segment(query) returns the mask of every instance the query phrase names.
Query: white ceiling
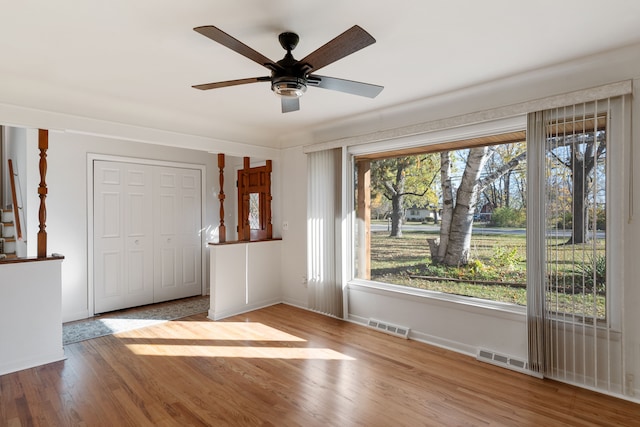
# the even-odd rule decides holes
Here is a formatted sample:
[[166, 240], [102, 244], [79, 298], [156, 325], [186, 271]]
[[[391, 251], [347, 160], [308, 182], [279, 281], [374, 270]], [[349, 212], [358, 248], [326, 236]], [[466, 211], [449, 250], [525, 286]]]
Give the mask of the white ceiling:
[[[0, 103], [39, 109], [238, 142], [277, 147], [284, 137], [359, 115], [604, 51], [640, 41], [640, 0], [547, 0], [525, 1], [503, 0], [393, 0], [324, 0], [320, 1], [272, 0], [133, 0], [22, 0], [1, 0], [0, 51]], [[303, 57], [357, 23], [377, 39], [377, 43], [322, 69], [323, 75], [383, 85], [385, 89], [377, 98], [371, 99], [311, 87], [301, 99], [301, 111], [281, 114], [279, 100], [270, 90], [268, 82], [203, 91], [190, 88], [194, 84], [268, 75], [268, 70], [191, 30], [198, 25], [214, 25], [275, 61], [285, 56], [276, 36], [285, 30], [300, 34], [300, 42], [293, 56]]]

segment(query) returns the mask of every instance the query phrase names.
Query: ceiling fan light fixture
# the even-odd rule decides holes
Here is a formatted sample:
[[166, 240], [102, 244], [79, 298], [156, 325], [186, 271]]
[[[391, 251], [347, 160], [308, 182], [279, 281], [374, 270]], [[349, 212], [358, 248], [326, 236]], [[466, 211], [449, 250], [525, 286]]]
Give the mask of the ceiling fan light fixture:
[[306, 82], [304, 79], [292, 77], [281, 77], [283, 78], [275, 79], [272, 83], [272, 89], [275, 94], [280, 97], [289, 98], [298, 98], [302, 96], [306, 91], [307, 87]]

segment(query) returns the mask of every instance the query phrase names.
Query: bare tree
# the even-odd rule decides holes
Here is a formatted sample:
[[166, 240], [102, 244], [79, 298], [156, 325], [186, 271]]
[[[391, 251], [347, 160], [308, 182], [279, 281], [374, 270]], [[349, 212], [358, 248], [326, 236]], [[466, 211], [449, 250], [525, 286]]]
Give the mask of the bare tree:
[[483, 168], [491, 151], [487, 146], [469, 149], [463, 176], [454, 201], [452, 194], [450, 172], [450, 155], [449, 151], [441, 153], [441, 178], [443, 205], [442, 222], [439, 239], [430, 241], [430, 246], [432, 261], [454, 266], [468, 263], [473, 225], [473, 215], [480, 193], [493, 182], [518, 166], [526, 157], [526, 152], [521, 153], [487, 175], [481, 176]]

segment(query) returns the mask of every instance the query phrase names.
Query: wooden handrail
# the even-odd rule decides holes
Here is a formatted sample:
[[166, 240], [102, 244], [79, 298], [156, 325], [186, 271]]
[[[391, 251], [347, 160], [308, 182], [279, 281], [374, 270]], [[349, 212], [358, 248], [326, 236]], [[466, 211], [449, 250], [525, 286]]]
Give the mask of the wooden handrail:
[[21, 208], [18, 204], [17, 194], [16, 187], [16, 179], [17, 175], [14, 170], [13, 163], [12, 159], [8, 159], [9, 172], [10, 176], [10, 182], [12, 202], [13, 206], [14, 218], [14, 226], [16, 233], [16, 237], [19, 241], [23, 239], [21, 222], [20, 219], [20, 210]]

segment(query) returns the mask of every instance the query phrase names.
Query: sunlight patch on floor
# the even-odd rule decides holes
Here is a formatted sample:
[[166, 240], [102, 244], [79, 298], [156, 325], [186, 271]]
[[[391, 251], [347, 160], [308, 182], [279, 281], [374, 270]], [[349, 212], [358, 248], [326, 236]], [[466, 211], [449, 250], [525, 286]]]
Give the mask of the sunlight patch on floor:
[[[305, 344], [306, 340], [273, 327], [256, 322], [173, 321], [159, 329], [138, 330], [117, 334], [118, 339], [135, 341], [124, 345], [136, 355], [194, 357], [257, 358], [282, 359], [356, 360], [351, 357], [327, 348], [301, 347], [300, 342]], [[231, 342], [243, 342], [244, 345], [227, 345]], [[184, 343], [185, 340], [193, 340], [193, 344]], [[136, 338], [146, 341], [136, 343]], [[220, 345], [214, 344], [220, 341]]]
[[150, 326], [167, 322], [167, 320], [149, 319], [139, 319], [117, 318], [106, 318], [102, 319], [99, 319], [99, 322], [112, 331], [124, 330], [128, 328], [137, 327], [135, 328]]
[[290, 359], [347, 360], [356, 360], [351, 357], [327, 348], [271, 347], [229, 346], [169, 345], [141, 344], [128, 344], [127, 348], [137, 355], [154, 356], [204, 357], [245, 358]]
[[[245, 341], [249, 340], [256, 341], [301, 342], [306, 342], [306, 340], [258, 322], [230, 322], [198, 321], [172, 321], [162, 327], [163, 329], [154, 330], [150, 335], [154, 338], [165, 338], [174, 340], [205, 339], [225, 340], [234, 341]], [[117, 334], [118, 338], [139, 338], [141, 332], [135, 330]], [[176, 336], [175, 329], [179, 329], [179, 335]]]

